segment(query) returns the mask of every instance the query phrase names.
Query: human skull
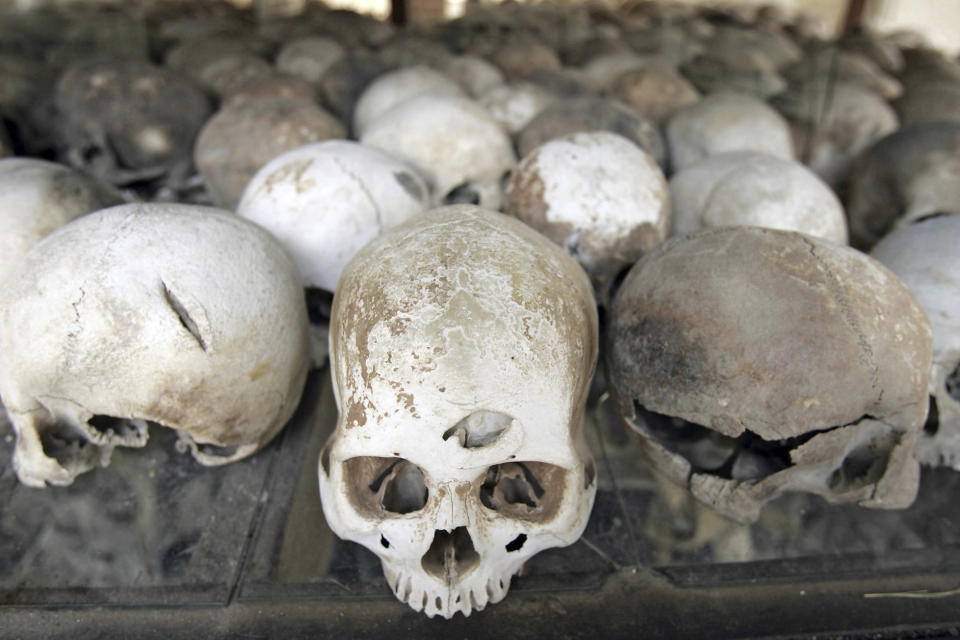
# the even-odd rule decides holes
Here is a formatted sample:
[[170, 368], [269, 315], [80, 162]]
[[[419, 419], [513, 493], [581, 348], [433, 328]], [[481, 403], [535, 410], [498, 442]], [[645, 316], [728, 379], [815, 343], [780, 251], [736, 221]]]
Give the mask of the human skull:
[[76, 217], [123, 202], [121, 195], [110, 187], [63, 165], [31, 158], [7, 158], [0, 161], [0, 280], [5, 276], [28, 250], [42, 238]]
[[772, 104], [791, 121], [799, 154], [807, 165], [833, 187], [845, 184], [851, 167], [856, 157], [876, 141], [897, 130], [899, 123], [896, 113], [885, 100], [871, 91], [850, 83], [839, 81], [828, 81], [826, 77], [819, 77], [809, 81], [793, 83], [787, 91], [771, 100]]
[[198, 137], [194, 150], [195, 163], [214, 202], [220, 206], [231, 210], [236, 207], [248, 182], [259, 169], [276, 156], [305, 144], [333, 138], [346, 138], [346, 130], [342, 123], [315, 104], [297, 99], [277, 97], [263, 97], [256, 99], [230, 100], [205, 124]]
[[383, 74], [370, 83], [360, 96], [355, 106], [353, 117], [353, 131], [358, 138], [362, 136], [371, 123], [394, 107], [418, 95], [430, 94], [466, 97], [465, 91], [453, 80], [442, 73], [422, 65], [403, 68]]
[[501, 206], [503, 181], [516, 162], [512, 144], [508, 135], [480, 104], [467, 98], [447, 95], [422, 95], [403, 102], [370, 124], [360, 139], [361, 143], [377, 148], [408, 162], [426, 178], [432, 189], [434, 204], [469, 203], [496, 210]]
[[321, 36], [307, 36], [291, 41], [282, 48], [276, 57], [275, 64], [278, 70], [301, 78], [314, 85], [318, 84], [328, 69], [346, 54], [345, 48], [332, 38]]
[[493, 118], [511, 135], [516, 135], [540, 113], [556, 100], [557, 96], [547, 89], [539, 85], [529, 82], [514, 82], [493, 87], [479, 98], [480, 103], [488, 110]]
[[670, 192], [662, 171], [652, 156], [624, 137], [603, 130], [589, 133], [579, 133], [552, 140], [538, 147], [524, 158], [512, 175], [506, 190], [504, 212], [525, 222], [567, 250], [588, 273], [601, 298], [618, 273], [666, 238], [670, 225]]
[[67, 163], [90, 172], [113, 184], [119, 185], [171, 175], [183, 180], [189, 172], [191, 152], [195, 137], [212, 110], [208, 99], [199, 87], [172, 72], [139, 61], [93, 60], [78, 62], [68, 67], [58, 80], [55, 95], [60, 153]]
[[752, 225], [800, 232], [846, 245], [848, 237], [845, 214], [842, 205], [832, 190], [811, 171], [799, 163], [756, 152], [742, 151], [712, 155], [671, 176], [670, 189], [673, 205], [673, 235], [690, 233], [705, 228], [735, 225]]
[[637, 432], [647, 457], [666, 476], [724, 515], [747, 523], [756, 519], [763, 504], [786, 490], [817, 493], [832, 502], [855, 502], [873, 508], [907, 508], [915, 498], [920, 472], [912, 450], [926, 419], [931, 356], [931, 324], [906, 286], [884, 266], [858, 251], [797, 233], [756, 227], [726, 227], [669, 240], [636, 262], [617, 292], [608, 327], [608, 378], [620, 416]]
[[936, 213], [960, 211], [960, 130], [960, 122], [929, 122], [907, 126], [879, 140], [860, 155], [851, 171], [846, 203], [852, 245], [858, 248], [868, 249], [893, 228]]
[[378, 237], [357, 255], [344, 272], [335, 297], [331, 325], [331, 369], [339, 416], [336, 429], [321, 454], [319, 473], [320, 492], [327, 521], [337, 535], [362, 544], [380, 557], [387, 581], [399, 599], [430, 616], [467, 615], [505, 597], [512, 576], [534, 554], [546, 548], [573, 544], [585, 527], [596, 490], [594, 466], [581, 429], [585, 402], [597, 354], [596, 309], [586, 275], [562, 250], [519, 221], [478, 207], [459, 205], [430, 211]]
[[789, 124], [778, 112], [761, 100], [745, 94], [724, 91], [707, 95], [697, 102], [678, 111], [667, 123], [666, 136], [673, 170], [678, 171], [710, 155], [730, 151], [757, 151], [789, 160], [794, 160], [794, 151]]
[[250, 455], [269, 441], [287, 422], [298, 403], [308, 368], [306, 311], [296, 267], [278, 243], [264, 230], [227, 212], [187, 205], [131, 204], [106, 209], [75, 219], [37, 243], [10, 272], [0, 293], [0, 393], [17, 437], [13, 465], [21, 483], [34, 486], [70, 484], [79, 473], [107, 464], [115, 446], [144, 446], [150, 422], [180, 431], [180, 445], [204, 465], [224, 464]]
[[611, 85], [611, 96], [629, 106], [661, 127], [677, 111], [700, 100], [700, 93], [674, 69], [661, 65], [651, 66], [626, 72], [617, 77]]
[[343, 269], [355, 253], [380, 233], [429, 208], [429, 192], [421, 177], [408, 165], [376, 149], [352, 141], [336, 140], [304, 145], [276, 157], [259, 170], [250, 181], [238, 206], [237, 213], [270, 231], [288, 250], [299, 268], [304, 286], [320, 288], [333, 293]]
[[912, 291], [931, 322], [933, 333], [933, 365], [929, 389], [931, 400], [930, 416], [916, 448], [916, 455], [920, 462], [932, 466], [944, 465], [960, 471], [960, 250], [960, 215], [954, 213], [925, 219], [894, 231], [882, 239], [871, 251], [871, 255], [893, 271]]
[[493, 88], [504, 83], [504, 76], [495, 65], [479, 57], [463, 55], [461, 56], [453, 56], [443, 62], [441, 68], [446, 75], [460, 83], [470, 96], [474, 98], [479, 98]]
[[632, 141], [656, 159], [662, 167], [665, 163], [665, 153], [664, 142], [657, 126], [630, 107], [611, 99], [590, 96], [584, 97], [564, 98], [556, 101], [538, 114], [518, 135], [517, 146], [521, 157], [525, 157], [536, 147], [552, 139], [578, 132], [602, 130], [618, 134]]

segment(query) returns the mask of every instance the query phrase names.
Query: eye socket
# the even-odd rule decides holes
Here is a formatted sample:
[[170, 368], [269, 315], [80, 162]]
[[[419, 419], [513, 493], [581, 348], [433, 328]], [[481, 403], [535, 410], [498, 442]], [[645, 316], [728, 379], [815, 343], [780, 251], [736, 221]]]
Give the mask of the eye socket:
[[492, 466], [487, 471], [479, 493], [480, 501], [485, 507], [506, 517], [532, 521], [545, 521], [550, 519], [556, 514], [567, 487], [567, 473], [563, 468], [546, 463], [532, 462], [511, 462]]
[[479, 205], [481, 200], [480, 195], [470, 184], [464, 183], [454, 188], [446, 194], [443, 200], [444, 204], [468, 204]]
[[421, 510], [427, 504], [428, 492], [422, 470], [406, 459], [365, 456], [344, 460], [343, 476], [348, 488], [348, 497], [357, 510], [369, 517], [383, 517], [389, 514], [403, 515]]

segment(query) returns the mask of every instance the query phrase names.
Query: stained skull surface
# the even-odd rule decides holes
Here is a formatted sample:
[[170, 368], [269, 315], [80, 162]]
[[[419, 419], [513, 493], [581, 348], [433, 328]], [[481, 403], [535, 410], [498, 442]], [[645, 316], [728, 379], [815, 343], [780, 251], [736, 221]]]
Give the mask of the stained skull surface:
[[926, 418], [931, 339], [930, 323], [906, 286], [883, 265], [852, 249], [796, 233], [755, 227], [728, 227], [670, 240], [645, 256], [630, 271], [617, 293], [608, 332], [608, 374], [619, 412], [640, 437], [643, 448], [655, 466], [702, 501], [726, 515], [742, 521], [754, 521], [764, 503], [785, 491], [808, 491], [834, 502], [853, 502], [875, 508], [905, 508], [915, 499], [919, 474], [912, 450]]
[[115, 446], [144, 446], [150, 422], [179, 430], [181, 447], [205, 465], [223, 464], [252, 454], [282, 429], [298, 404], [308, 366], [306, 309], [296, 267], [278, 243], [262, 229], [227, 212], [187, 205], [133, 204], [110, 208], [78, 218], [35, 244], [8, 276], [0, 295], [0, 392], [17, 437], [13, 466], [21, 482], [29, 485], [70, 484], [79, 473], [107, 464]]
[[584, 405], [597, 354], [597, 318], [589, 281], [574, 261], [558, 247], [517, 220], [469, 205], [458, 205], [430, 211], [374, 239], [346, 268], [335, 296], [331, 325], [331, 370], [339, 414], [337, 427], [320, 456], [319, 481], [324, 513], [335, 534], [363, 545], [380, 557], [386, 579], [398, 598], [420, 612], [451, 618], [457, 611], [467, 615], [505, 597], [512, 577], [532, 555], [546, 548], [573, 544], [585, 527], [596, 489], [593, 462], [582, 433]]

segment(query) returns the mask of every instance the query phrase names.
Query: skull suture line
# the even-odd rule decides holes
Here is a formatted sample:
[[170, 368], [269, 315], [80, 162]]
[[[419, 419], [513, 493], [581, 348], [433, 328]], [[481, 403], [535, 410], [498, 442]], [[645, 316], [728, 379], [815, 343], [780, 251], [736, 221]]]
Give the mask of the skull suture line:
[[532, 555], [546, 548], [572, 544], [584, 530], [595, 494], [594, 467], [582, 433], [584, 405], [597, 354], [597, 317], [590, 284], [582, 270], [563, 250], [518, 221], [468, 204], [429, 211], [371, 241], [348, 265], [337, 287], [331, 321], [331, 366], [339, 413], [337, 428], [321, 455], [319, 475], [324, 514], [335, 533], [365, 546], [380, 557], [386, 579], [399, 599], [430, 616], [467, 615], [505, 597], [511, 578]]

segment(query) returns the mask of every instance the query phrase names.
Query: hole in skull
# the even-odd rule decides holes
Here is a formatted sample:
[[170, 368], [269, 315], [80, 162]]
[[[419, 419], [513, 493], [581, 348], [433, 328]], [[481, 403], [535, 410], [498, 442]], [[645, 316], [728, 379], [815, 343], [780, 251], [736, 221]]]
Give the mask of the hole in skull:
[[384, 510], [400, 514], [405, 514], [420, 510], [425, 506], [428, 493], [422, 472], [416, 465], [401, 459], [394, 463], [368, 487], [375, 493], [381, 492], [380, 503]]
[[388, 540], [382, 535], [381, 534], [380, 542], [381, 546], [388, 549], [390, 548], [390, 544]]
[[872, 450], [870, 443], [865, 443], [852, 450], [844, 459], [840, 467], [835, 470], [829, 478], [828, 485], [833, 492], [843, 492], [875, 482], [880, 478], [886, 466], [886, 458], [877, 456]]
[[451, 532], [437, 530], [429, 548], [422, 558], [421, 563], [422, 568], [429, 574], [445, 580], [449, 584], [454, 583], [457, 579], [466, 574], [479, 564], [480, 557], [466, 528], [461, 526], [456, 528]]
[[399, 185], [414, 199], [419, 201], [423, 199], [424, 195], [416, 179], [411, 174], [397, 170], [393, 175]]
[[[647, 434], [671, 452], [678, 454], [689, 462], [694, 473], [706, 473], [725, 479], [744, 481], [761, 479], [791, 466], [790, 452], [820, 434], [838, 427], [810, 431], [791, 438], [768, 441], [749, 431], [735, 438], [723, 435], [711, 429], [677, 418], [649, 411], [635, 401], [635, 411]], [[854, 424], [870, 416], [863, 416], [850, 424]]]
[[960, 364], [959, 362], [952, 372], [946, 377], [945, 384], [946, 389], [949, 396], [958, 402], [960, 402]]
[[88, 425], [103, 434], [113, 433], [119, 435], [127, 431], [135, 429], [127, 420], [111, 416], [103, 415], [95, 415], [87, 421]]
[[40, 439], [44, 454], [62, 464], [66, 463], [76, 458], [89, 443], [85, 435], [81, 430], [65, 424], [53, 429], [44, 430], [40, 432]]
[[540, 499], [544, 493], [543, 488], [524, 463], [520, 462], [509, 462], [505, 464], [494, 465], [487, 470], [487, 476], [480, 488], [480, 500], [484, 506], [495, 511], [499, 510], [502, 505], [523, 505], [530, 509], [534, 509], [540, 505]]
[[177, 297], [171, 292], [166, 283], [161, 281], [164, 297], [168, 305], [176, 314], [182, 326], [186, 329], [197, 342], [203, 351], [207, 351], [207, 346], [198, 326], [185, 307]]
[[939, 428], [939, 412], [936, 398], [932, 394], [929, 398], [929, 406], [927, 419], [923, 428], [924, 433], [929, 436], [935, 436]]
[[512, 423], [513, 418], [505, 414], [485, 410], [481, 410], [473, 413], [445, 431], [442, 436], [444, 442], [455, 435], [463, 448], [474, 448], [486, 446], [495, 442]]
[[521, 533], [509, 543], [504, 548], [509, 552], [518, 551], [523, 547], [525, 543], [527, 538], [526, 534]]
[[332, 304], [332, 294], [324, 289], [313, 287], [305, 287], [305, 297], [309, 320], [311, 324], [323, 324], [329, 322]]
[[468, 204], [479, 205], [481, 199], [479, 194], [470, 184], [462, 184], [449, 191], [443, 200], [443, 204]]

